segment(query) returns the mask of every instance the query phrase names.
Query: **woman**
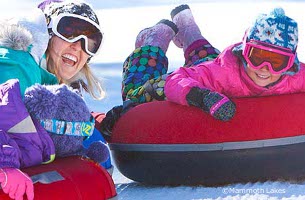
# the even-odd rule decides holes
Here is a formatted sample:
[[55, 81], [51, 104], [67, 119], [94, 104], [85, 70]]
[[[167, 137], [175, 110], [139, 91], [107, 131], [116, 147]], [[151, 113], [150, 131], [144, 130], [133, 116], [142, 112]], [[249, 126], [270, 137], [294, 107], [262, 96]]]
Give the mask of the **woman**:
[[[51, 0], [46, 0], [38, 6], [43, 12], [38, 9], [33, 11], [29, 17], [10, 21], [9, 23], [16, 24], [15, 29], [25, 28], [28, 32], [24, 32], [20, 35], [12, 34], [8, 37], [6, 33], [12, 33], [13, 31], [1, 29], [0, 36], [0, 72], [2, 75], [0, 78], [0, 83], [3, 83], [10, 79], [19, 78], [22, 94], [27, 87], [36, 83], [43, 84], [49, 84], [64, 83], [77, 88], [81, 91], [83, 87], [94, 99], [102, 99], [105, 94], [100, 85], [99, 81], [92, 73], [88, 64], [90, 58], [97, 54], [102, 42], [103, 35], [100, 29], [98, 18], [90, 6], [83, 2], [78, 2]], [[7, 43], [7, 38], [13, 38], [13, 41], [18, 41], [21, 45], [8, 48], [3, 48]], [[31, 61], [31, 56], [35, 59], [36, 63]], [[1, 21], [1, 27], [7, 22]], [[31, 67], [28, 66], [30, 62]], [[52, 76], [53, 73], [56, 77]]]
[[46, 53], [46, 63], [43, 67], [47, 69], [51, 73], [55, 74], [59, 82], [67, 84], [82, 90], [83, 87], [94, 99], [102, 99], [105, 94], [100, 85], [99, 81], [92, 73], [88, 64], [91, 58], [97, 54], [101, 46], [103, 38], [103, 34], [101, 30], [97, 16], [90, 6], [84, 2], [70, 1], [50, 1], [48, 0], [43, 2], [38, 6], [44, 13], [46, 17], [48, 29], [50, 37], [49, 44]]

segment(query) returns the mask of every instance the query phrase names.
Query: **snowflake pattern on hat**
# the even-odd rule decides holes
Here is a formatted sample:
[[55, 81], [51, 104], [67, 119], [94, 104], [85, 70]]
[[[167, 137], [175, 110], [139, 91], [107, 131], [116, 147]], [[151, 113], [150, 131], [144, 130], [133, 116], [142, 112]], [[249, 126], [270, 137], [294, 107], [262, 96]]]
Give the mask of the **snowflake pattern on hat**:
[[249, 30], [247, 38], [248, 40], [253, 39], [259, 41], [266, 42], [271, 44], [280, 46], [291, 49], [295, 53], [298, 43], [298, 27], [296, 22], [292, 19], [286, 16], [284, 10], [281, 8], [276, 8], [268, 15], [264, 14], [258, 17], [255, 22], [253, 26]]

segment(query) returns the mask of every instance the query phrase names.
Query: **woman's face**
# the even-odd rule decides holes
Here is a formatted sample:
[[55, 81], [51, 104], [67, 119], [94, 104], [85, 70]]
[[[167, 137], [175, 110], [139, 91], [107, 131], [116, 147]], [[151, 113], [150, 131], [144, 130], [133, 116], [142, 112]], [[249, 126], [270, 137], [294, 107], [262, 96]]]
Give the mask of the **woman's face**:
[[279, 80], [281, 76], [281, 74], [272, 74], [269, 70], [268, 66], [265, 66], [257, 70], [253, 68], [248, 65], [247, 64], [246, 71], [246, 72], [248, 75], [253, 81], [253, 82], [259, 86], [264, 87]]
[[57, 77], [66, 80], [68, 80], [78, 73], [83, 67], [87, 61], [89, 57], [89, 55], [82, 50], [81, 46], [81, 42], [80, 40], [76, 42], [72, 43], [67, 42], [56, 36], [53, 36], [49, 44], [48, 49], [49, 55], [51, 59], [52, 59], [55, 66], [54, 67], [56, 70], [56, 75], [60, 77]]

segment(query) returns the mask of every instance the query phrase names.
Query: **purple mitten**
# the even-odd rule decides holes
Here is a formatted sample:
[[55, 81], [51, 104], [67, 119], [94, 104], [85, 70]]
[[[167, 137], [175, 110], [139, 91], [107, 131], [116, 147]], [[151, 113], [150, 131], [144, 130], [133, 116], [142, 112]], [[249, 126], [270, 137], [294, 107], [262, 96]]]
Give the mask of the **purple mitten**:
[[18, 169], [14, 168], [2, 168], [4, 169], [0, 169], [0, 181], [3, 192], [9, 195], [11, 199], [21, 200], [23, 199], [23, 195], [26, 194], [28, 200], [33, 200], [34, 198], [34, 189], [32, 180], [28, 177], [29, 176]]
[[97, 142], [93, 142], [89, 147], [86, 154], [88, 157], [94, 160], [99, 163], [105, 162], [108, 159], [110, 155], [108, 147], [102, 142], [100, 141], [95, 141]]

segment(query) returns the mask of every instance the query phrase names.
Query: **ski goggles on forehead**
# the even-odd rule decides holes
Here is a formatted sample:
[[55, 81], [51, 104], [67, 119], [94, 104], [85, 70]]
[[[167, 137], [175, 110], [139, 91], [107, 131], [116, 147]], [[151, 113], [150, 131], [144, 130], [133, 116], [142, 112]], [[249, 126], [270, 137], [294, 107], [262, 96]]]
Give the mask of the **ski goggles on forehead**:
[[273, 74], [281, 74], [281, 73], [286, 71], [293, 66], [295, 58], [295, 55], [290, 49], [277, 46], [262, 42], [251, 40], [250, 41], [245, 43], [244, 49], [242, 54], [246, 61], [250, 66], [251, 67], [255, 69], [259, 69], [265, 66], [269, 66], [269, 71]]
[[91, 56], [93, 56], [97, 53], [100, 48], [103, 38], [103, 34], [98, 24], [92, 21], [85, 17], [79, 15], [71, 14], [59, 14], [56, 18], [52, 19], [51, 26], [49, 27], [54, 34], [60, 38], [68, 42], [73, 43], [81, 39], [81, 44], [82, 48], [85, 52]]

